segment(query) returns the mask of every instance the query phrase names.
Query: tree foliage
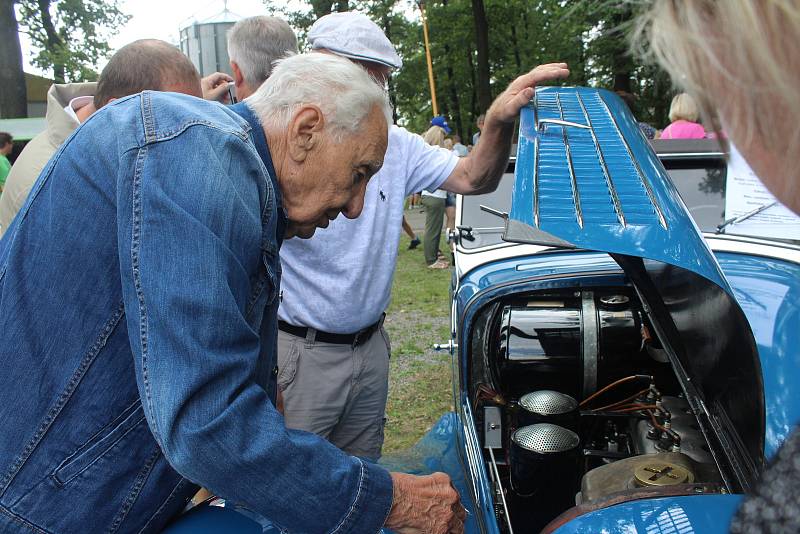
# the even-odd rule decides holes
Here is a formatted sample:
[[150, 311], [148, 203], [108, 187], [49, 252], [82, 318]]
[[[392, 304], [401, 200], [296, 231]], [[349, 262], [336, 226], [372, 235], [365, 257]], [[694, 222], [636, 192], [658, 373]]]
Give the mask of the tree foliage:
[[45, 70], [52, 69], [56, 82], [75, 82], [96, 79], [97, 75], [95, 71], [98, 62], [109, 55], [111, 51], [108, 41], [129, 18], [119, 9], [119, 0], [18, 0], [21, 30], [28, 34], [33, 45], [38, 51], [32, 60], [33, 64]]
[[[632, 92], [638, 98], [634, 110], [639, 119], [660, 127], [664, 127], [672, 91], [669, 78], [656, 67], [642, 64], [629, 54], [626, 35], [639, 6], [628, 0], [435, 0], [424, 2], [428, 21], [438, 106], [441, 113], [447, 116], [453, 129], [467, 142], [476, 129], [475, 118], [486, 110], [487, 104], [517, 76], [542, 63], [561, 61], [569, 63], [571, 74], [564, 84], [585, 85]], [[390, 90], [398, 121], [413, 131], [422, 132], [428, 127], [432, 112], [427, 76], [422, 30], [417, 2], [410, 0], [352, 0], [345, 2], [313, 0], [304, 9], [292, 10], [271, 0], [264, 0], [275, 12], [286, 17], [304, 40], [306, 32], [317, 17], [335, 11], [350, 9], [365, 13], [384, 29], [403, 60], [403, 68], [392, 77]], [[488, 74], [480, 53], [481, 45], [487, 48]], [[477, 36], [484, 23], [487, 31], [485, 36]], [[488, 87], [488, 98], [483, 94]], [[482, 21], [481, 5], [485, 16]]]

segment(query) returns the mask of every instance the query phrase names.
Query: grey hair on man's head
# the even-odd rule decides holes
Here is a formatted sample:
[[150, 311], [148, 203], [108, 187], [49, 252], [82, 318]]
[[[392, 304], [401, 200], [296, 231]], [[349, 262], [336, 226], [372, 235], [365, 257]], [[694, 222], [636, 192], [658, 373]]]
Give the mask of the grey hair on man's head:
[[336, 142], [341, 142], [344, 134], [356, 132], [376, 105], [384, 115], [388, 125], [392, 123], [392, 113], [387, 93], [382, 87], [375, 83], [365, 69], [350, 60], [330, 54], [308, 53], [288, 57], [277, 62], [271, 75], [254, 94], [245, 100], [264, 125], [265, 129], [283, 128], [288, 125], [294, 113], [300, 106], [310, 104], [318, 106], [322, 112]]
[[291, 54], [296, 54], [298, 50], [297, 38], [287, 22], [279, 18], [267, 16], [255, 16], [238, 21], [227, 33], [228, 54], [231, 61], [236, 62], [243, 75], [245, 80], [251, 87], [256, 88], [262, 84], [270, 75], [275, 61]]

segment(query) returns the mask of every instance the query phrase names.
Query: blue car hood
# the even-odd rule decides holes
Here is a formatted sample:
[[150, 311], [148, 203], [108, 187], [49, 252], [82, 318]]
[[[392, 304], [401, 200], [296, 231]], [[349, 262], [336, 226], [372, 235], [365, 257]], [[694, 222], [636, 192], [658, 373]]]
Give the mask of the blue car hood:
[[[656, 260], [689, 269], [713, 281], [726, 291], [730, 289], [718, 265], [656, 155], [640, 132], [637, 124], [618, 97], [608, 91], [586, 88], [538, 88], [534, 102], [522, 111], [512, 206], [505, 238], [511, 241], [547, 243], [547, 236], [551, 236], [555, 245], [624, 254]], [[576, 126], [560, 125], [556, 121], [571, 123]]]
[[764, 403], [760, 364], [752, 332], [716, 260], [690, 216], [680, 196], [625, 104], [615, 94], [602, 90], [579, 87], [539, 87], [531, 104], [522, 110], [511, 212], [503, 215], [506, 220], [504, 238], [509, 241], [607, 252], [619, 263], [638, 292], [658, 339], [666, 350], [703, 425], [718, 442], [719, 450], [733, 451], [734, 486], [748, 488], [763, 463]]

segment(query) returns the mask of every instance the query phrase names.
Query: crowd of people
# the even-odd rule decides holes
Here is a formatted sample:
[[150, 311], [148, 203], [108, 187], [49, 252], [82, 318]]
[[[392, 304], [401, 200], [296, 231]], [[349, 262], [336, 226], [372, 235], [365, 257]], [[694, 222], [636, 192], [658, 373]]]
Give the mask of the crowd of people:
[[[447, 192], [468, 195], [494, 190], [505, 169], [516, 118], [538, 84], [568, 76], [565, 63], [541, 65], [513, 80], [480, 119], [480, 130], [466, 156], [441, 147], [444, 125], [434, 123], [423, 138], [393, 124], [385, 86], [403, 62], [381, 29], [363, 14], [335, 12], [316, 21], [306, 36], [312, 51], [300, 55], [289, 25], [275, 17], [255, 17], [237, 23], [228, 36], [233, 76], [219, 74], [202, 80], [190, 62], [171, 45], [157, 40], [136, 41], [116, 52], [95, 83], [54, 85], [48, 94], [47, 129], [27, 145], [10, 171], [0, 203], [0, 320], [4, 335], [0, 341], [0, 420], [0, 530], [5, 532], [158, 531], [183, 510], [201, 486], [265, 522], [296, 532], [376, 532], [383, 526], [400, 533], [462, 533], [466, 512], [447, 474], [420, 476], [388, 472], [374, 462], [381, 456], [391, 343], [383, 322], [391, 291], [406, 197], [419, 191], [432, 221], [424, 236], [426, 263], [435, 264]], [[697, 101], [709, 124], [721, 125], [774, 194], [791, 209], [800, 212], [800, 194], [789, 156], [798, 145], [797, 56], [784, 44], [800, 34], [800, 9], [793, 0], [735, 1], [736, 7], [710, 1], [656, 3], [641, 17], [638, 37]], [[794, 451], [800, 449], [800, 434], [794, 432], [736, 518], [732, 530], [750, 533], [768, 519], [797, 527], [796, 501], [785, 497], [786, 477], [800, 477]], [[683, 98], [665, 135], [697, 130]], [[232, 82], [241, 102], [224, 105]], [[12, 140], [0, 136], [3, 154]]]
[[[136, 41], [114, 54], [96, 83], [56, 85], [50, 89], [46, 131], [25, 146], [9, 175], [0, 245], [3, 372], [0, 387], [6, 399], [37, 396], [26, 404], [3, 402], [0, 458], [5, 472], [0, 530], [72, 531], [91, 524], [93, 530], [157, 531], [182, 510], [201, 486], [272, 524], [294, 531], [376, 531], [383, 525], [400, 532], [459, 532], [466, 513], [446, 474], [419, 476], [388, 472], [375, 463], [382, 448], [390, 343], [382, 322], [390, 294], [405, 198], [414, 191], [442, 189], [466, 195], [494, 188], [505, 166], [515, 119], [537, 83], [567, 76], [565, 64], [543, 65], [513, 81], [488, 111], [481, 145], [464, 159], [392, 124], [385, 83], [402, 61], [379, 27], [362, 14], [336, 13], [317, 20], [308, 35], [310, 53], [300, 54], [286, 22], [265, 16], [241, 21], [228, 34], [233, 76], [217, 75], [201, 80], [193, 65], [172, 46], [157, 40]], [[244, 102], [228, 105], [201, 99], [225, 100], [230, 82]]]

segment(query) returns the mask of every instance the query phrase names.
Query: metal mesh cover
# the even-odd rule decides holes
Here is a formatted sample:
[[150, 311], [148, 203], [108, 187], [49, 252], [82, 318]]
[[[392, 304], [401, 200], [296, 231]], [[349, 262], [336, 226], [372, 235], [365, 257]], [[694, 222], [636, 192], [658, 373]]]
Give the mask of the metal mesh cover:
[[541, 454], [561, 452], [567, 451], [576, 448], [579, 444], [579, 438], [576, 433], [560, 426], [546, 423], [542, 423], [523, 427], [515, 431], [512, 435], [512, 441], [523, 448]]
[[577, 409], [578, 405], [577, 401], [573, 398], [565, 394], [559, 392], [548, 390], [541, 390], [525, 394], [519, 401], [519, 405], [524, 409], [532, 413], [544, 415], [558, 415], [565, 414]]

